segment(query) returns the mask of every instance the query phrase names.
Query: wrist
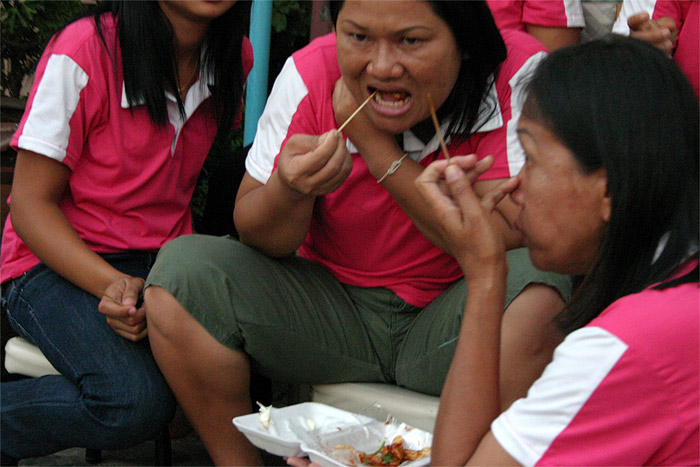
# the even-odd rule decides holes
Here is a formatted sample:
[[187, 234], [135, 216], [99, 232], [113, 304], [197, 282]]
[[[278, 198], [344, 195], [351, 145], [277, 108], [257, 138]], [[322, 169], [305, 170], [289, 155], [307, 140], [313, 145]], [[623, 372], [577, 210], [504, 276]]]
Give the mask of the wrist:
[[275, 198], [279, 200], [286, 200], [287, 204], [294, 205], [299, 205], [300, 203], [309, 202], [313, 203], [316, 196], [310, 193], [306, 193], [287, 183], [280, 176], [278, 170], [275, 170], [269, 180], [266, 186], [272, 189], [276, 193]]
[[504, 255], [502, 260], [488, 261], [480, 262], [478, 268], [468, 268], [462, 267], [467, 287], [471, 290], [496, 291], [501, 290], [505, 291], [508, 268], [507, 262]]
[[[375, 179], [380, 180], [390, 169], [392, 174], [398, 170], [399, 166], [407, 163], [409, 158], [404, 156], [408, 155], [397, 147], [385, 150], [381, 150], [375, 149], [371, 151], [365, 151], [359, 148], [360, 154], [368, 167], [369, 171]], [[397, 162], [401, 159], [401, 163]]]
[[384, 174], [377, 178], [377, 183], [381, 183], [388, 177], [394, 173], [399, 169], [403, 162], [408, 156], [408, 153], [404, 153], [399, 159], [397, 159], [391, 163]]
[[[371, 174], [377, 179], [381, 178], [395, 161], [399, 159], [405, 154], [404, 150], [400, 147], [393, 135], [379, 134], [375, 132], [370, 135], [365, 135], [359, 139], [360, 143], [356, 143], [350, 136], [349, 138], [368, 167]], [[363, 143], [372, 142], [369, 144], [363, 144]]]

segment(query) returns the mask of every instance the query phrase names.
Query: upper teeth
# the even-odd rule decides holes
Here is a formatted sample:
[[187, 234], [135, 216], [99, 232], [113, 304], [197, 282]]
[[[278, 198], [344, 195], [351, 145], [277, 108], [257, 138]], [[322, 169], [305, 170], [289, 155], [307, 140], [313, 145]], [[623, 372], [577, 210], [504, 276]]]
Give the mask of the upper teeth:
[[[398, 106], [404, 104], [408, 97], [408, 94], [404, 92], [388, 92], [384, 93], [379, 91], [375, 96], [375, 100], [383, 105]], [[386, 94], [391, 96], [394, 100], [384, 100], [382, 96]]]

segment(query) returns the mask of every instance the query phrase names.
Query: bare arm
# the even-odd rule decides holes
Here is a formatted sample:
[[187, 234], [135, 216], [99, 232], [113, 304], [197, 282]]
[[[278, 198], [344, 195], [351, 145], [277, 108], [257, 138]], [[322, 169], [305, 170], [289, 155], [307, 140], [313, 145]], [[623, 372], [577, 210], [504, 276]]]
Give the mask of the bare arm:
[[30, 151], [20, 150], [17, 159], [11, 195], [11, 216], [13, 226], [20, 237], [40, 260], [54, 271], [79, 287], [100, 298], [106, 293], [124, 304], [120, 305], [103, 297], [99, 310], [108, 315], [108, 320], [117, 333], [136, 341], [145, 335], [145, 320], [142, 312], [134, 308], [144, 281], [139, 278], [133, 278], [115, 269], [87, 246], [78, 235], [58, 206], [68, 186], [70, 170], [64, 165], [52, 159]]
[[490, 422], [502, 411], [499, 396], [499, 364], [502, 311], [505, 299], [507, 268], [505, 246], [490, 221], [491, 213], [498, 202], [517, 185], [517, 180], [504, 184], [503, 188], [482, 199], [470, 188], [476, 177], [487, 170], [493, 160], [489, 158], [476, 164], [474, 155], [467, 158], [454, 158], [450, 165], [441, 160], [431, 164], [417, 180], [416, 185], [418, 191], [440, 216], [440, 227], [448, 245], [448, 251], [460, 262], [469, 292], [456, 351], [442, 391], [433, 445], [433, 464], [438, 465], [464, 465], [489, 431]]
[[523, 397], [551, 359], [552, 351], [560, 339], [552, 318], [561, 308], [562, 302], [556, 291], [542, 284], [531, 284], [503, 312], [506, 290], [507, 265], [504, 244], [493, 228], [491, 214], [498, 203], [518, 186], [519, 178], [507, 180], [480, 197], [472, 187], [473, 181], [493, 163], [490, 158], [477, 162], [474, 156], [454, 158], [449, 164], [445, 161], [436, 161], [423, 172], [416, 182], [418, 192], [439, 215], [441, 229], [449, 252], [457, 259], [464, 273], [468, 295], [456, 350], [442, 391], [434, 435], [432, 461], [436, 465], [518, 465], [516, 461], [503, 449], [490, 432], [490, 425], [497, 416], [517, 399]]
[[238, 191], [234, 213], [234, 222], [242, 242], [259, 249], [270, 256], [284, 256], [294, 253], [307, 235], [316, 197], [333, 191], [343, 183], [352, 170], [352, 163], [342, 138], [334, 130], [321, 136], [295, 135], [290, 138], [280, 154], [277, 170], [273, 172], [266, 184], [262, 184], [246, 173]]
[[581, 36], [581, 28], [563, 28], [547, 27], [530, 24], [526, 24], [526, 28], [527, 32], [536, 38], [551, 52], [561, 48], [577, 44], [580, 42]]
[[[447, 251], [445, 244], [436, 226], [439, 222], [436, 212], [415, 190], [415, 181], [424, 169], [421, 165], [406, 157], [397, 171], [383, 179], [382, 184], [390, 193], [397, 203], [424, 235], [439, 247]], [[378, 179], [382, 177], [393, 163], [402, 157], [403, 153], [392, 134], [381, 131], [372, 124], [362, 111], [346, 126], [345, 132], [358, 149], [373, 176]], [[493, 213], [492, 221], [496, 229], [505, 240], [508, 249], [520, 247], [520, 236], [510, 228], [514, 219], [515, 205], [508, 199], [504, 199]], [[345, 87], [341, 79], [337, 83], [333, 98], [337, 121], [344, 121], [355, 109], [358, 105]], [[503, 180], [489, 180], [475, 182], [475, 189], [480, 194], [485, 193]]]

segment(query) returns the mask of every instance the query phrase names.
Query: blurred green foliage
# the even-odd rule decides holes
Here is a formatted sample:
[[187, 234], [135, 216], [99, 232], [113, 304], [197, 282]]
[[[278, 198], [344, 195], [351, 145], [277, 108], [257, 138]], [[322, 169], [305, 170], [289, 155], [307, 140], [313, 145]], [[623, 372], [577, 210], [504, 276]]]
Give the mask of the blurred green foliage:
[[269, 67], [269, 76], [268, 85], [270, 89], [275, 79], [286, 60], [291, 53], [305, 46], [309, 41], [312, 1], [286, 0], [274, 0], [271, 22], [272, 28]]
[[0, 5], [0, 30], [1, 38], [0, 45], [2, 60], [2, 80], [0, 87], [3, 96], [20, 97], [20, 92], [25, 75], [30, 74], [39, 58], [48, 39], [57, 31], [71, 20], [81, 15], [88, 13], [92, 7], [77, 0], [53, 1], [27, 0], [1, 0]]
[[[62, 27], [72, 20], [91, 12], [94, 6], [77, 0], [0, 0], [0, 54], [3, 63], [0, 89], [3, 95], [14, 97], [27, 97], [19, 95], [23, 80], [34, 68], [49, 38]], [[308, 42], [309, 36], [312, 0], [274, 0], [273, 5], [269, 77], [270, 87], [287, 57], [294, 51], [302, 47]]]

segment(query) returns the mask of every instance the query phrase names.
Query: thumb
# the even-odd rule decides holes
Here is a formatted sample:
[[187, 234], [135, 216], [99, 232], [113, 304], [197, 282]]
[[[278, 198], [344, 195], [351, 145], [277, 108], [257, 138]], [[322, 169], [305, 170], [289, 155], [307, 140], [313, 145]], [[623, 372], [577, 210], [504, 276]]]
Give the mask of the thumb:
[[506, 180], [490, 191], [482, 198], [482, 205], [487, 212], [492, 213], [498, 203], [508, 194], [513, 192], [518, 186], [521, 180], [517, 177], [513, 177]]
[[321, 135], [311, 135], [298, 133], [291, 136], [283, 148], [283, 150], [286, 154], [291, 156], [307, 154], [313, 151], [327, 143], [330, 135], [334, 130], [328, 132]]
[[126, 286], [123, 292], [121, 299], [124, 305], [133, 307], [137, 305], [144, 286], [145, 281], [141, 278], [134, 277], [126, 282]]
[[628, 25], [631, 31], [636, 31], [640, 29], [640, 28], [650, 20], [649, 13], [643, 12], [630, 16], [628, 19]]
[[317, 137], [317, 148], [325, 147], [323, 148], [334, 151], [337, 147], [339, 142], [340, 136], [339, 132], [334, 129], [322, 134]]
[[455, 164], [449, 164], [445, 170], [445, 179], [447, 183], [451, 197], [462, 207], [464, 207], [465, 202], [470, 202], [478, 198], [471, 187], [471, 184], [462, 168]]

